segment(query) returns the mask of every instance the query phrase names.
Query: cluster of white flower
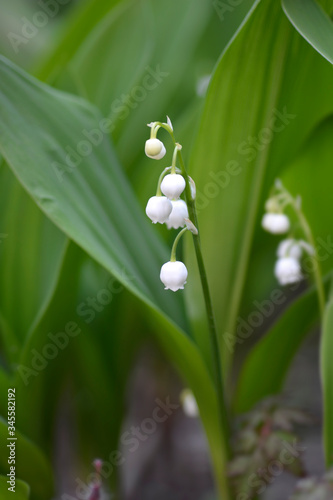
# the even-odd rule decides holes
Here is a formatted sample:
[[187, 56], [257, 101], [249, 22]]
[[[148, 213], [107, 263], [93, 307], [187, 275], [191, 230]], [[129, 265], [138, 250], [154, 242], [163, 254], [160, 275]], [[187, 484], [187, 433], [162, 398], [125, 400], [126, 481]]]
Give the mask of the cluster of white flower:
[[[301, 266], [301, 259], [304, 252], [310, 255], [314, 255], [314, 248], [308, 243], [301, 239], [296, 239], [292, 237], [288, 237], [280, 242], [277, 251], [277, 259], [274, 270], [275, 277], [281, 285], [287, 285], [301, 281], [303, 278]], [[283, 208], [291, 202], [288, 194], [280, 193], [277, 195], [267, 200], [265, 207], [267, 211], [262, 218], [262, 227], [267, 231], [273, 234], [285, 234], [290, 230], [291, 224], [288, 216], [283, 213]], [[278, 189], [282, 189], [282, 185], [279, 181], [276, 185]]]
[[[176, 167], [177, 154], [182, 147], [176, 142], [171, 166], [164, 169], [159, 178], [156, 195], [149, 199], [146, 208], [146, 214], [154, 224], [158, 223], [167, 225], [168, 229], [177, 229], [186, 227], [193, 232], [193, 226], [189, 220], [188, 208], [186, 202], [180, 198], [184, 191], [186, 186], [186, 180]], [[175, 250], [176, 246], [174, 245], [170, 261], [164, 264], [161, 269], [160, 278], [166, 288], [175, 291], [184, 288], [188, 274], [186, 267], [183, 263], [175, 260]], [[150, 158], [158, 160], [163, 158], [166, 153], [166, 149], [162, 141], [156, 138], [157, 131], [162, 126], [171, 132], [173, 131], [172, 125], [169, 117], [167, 123], [163, 124], [156, 122], [151, 123], [147, 126], [151, 127], [151, 137], [145, 142], [145, 153]], [[188, 177], [192, 198], [195, 191], [195, 186], [193, 180]], [[179, 243], [177, 237], [175, 244]]]

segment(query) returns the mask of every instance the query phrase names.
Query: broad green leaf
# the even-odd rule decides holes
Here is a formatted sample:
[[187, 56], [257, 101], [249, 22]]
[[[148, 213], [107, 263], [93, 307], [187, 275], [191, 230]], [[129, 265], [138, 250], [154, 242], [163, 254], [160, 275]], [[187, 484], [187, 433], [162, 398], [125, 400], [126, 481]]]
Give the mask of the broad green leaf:
[[[288, 369], [303, 340], [319, 319], [319, 315], [316, 292], [312, 289], [303, 294], [292, 303], [281, 315], [269, 331], [251, 350], [242, 366], [235, 394], [235, 400], [234, 404], [236, 412], [247, 412], [261, 399], [270, 395], [278, 393], [281, 389]], [[279, 304], [287, 301], [287, 292], [280, 291]], [[267, 300], [263, 307], [267, 310], [277, 307], [273, 302]], [[247, 332], [244, 328], [241, 334], [246, 336]], [[237, 338], [242, 342], [242, 335]]]
[[[297, 30], [309, 43], [317, 51], [325, 58], [333, 64], [333, 22], [316, 0], [282, 0], [282, 6], [289, 20]], [[331, 9], [333, 5], [332, 1], [327, 1], [325, 2]]]
[[146, 2], [142, 0], [132, 0], [127, 2], [123, 2], [110, 11], [82, 43], [69, 65], [70, 70], [77, 82], [81, 94], [99, 107], [105, 117], [109, 117], [113, 122], [113, 127], [118, 118], [123, 115], [126, 101], [126, 94], [132, 92], [141, 102], [147, 92], [137, 85], [149, 62], [153, 47], [152, 42], [152, 23], [151, 14]]
[[[225, 336], [234, 334], [248, 268], [255, 229], [260, 227], [261, 210], [273, 182], [287, 162], [292, 159], [317, 122], [333, 110], [333, 100], [331, 90], [333, 79], [333, 70], [299, 35], [288, 22], [278, 3], [264, 0], [258, 2], [239, 32], [222, 56], [218, 64], [209, 88], [198, 136], [190, 164], [190, 173], [196, 182], [198, 193], [199, 224], [204, 254], [224, 357], [226, 361], [231, 357], [224, 340]], [[189, 267], [192, 271], [187, 289], [188, 308], [195, 327], [196, 337], [202, 351], [206, 349], [205, 315], [198, 274], [194, 276], [195, 262], [192, 248], [187, 246]], [[242, 78], [238, 77], [241, 66]]]
[[37, 76], [43, 80], [53, 81], [61, 72], [88, 34], [114, 6], [122, 2], [122, 0], [112, 0], [108, 2], [101, 2], [98, 0], [86, 0], [75, 5], [67, 19], [64, 27], [59, 33], [59, 41], [55, 46], [54, 50], [47, 54], [44, 61], [38, 65]]
[[0, 367], [0, 414], [6, 414], [8, 406], [8, 398], [7, 396], [9, 387], [13, 387], [13, 382], [12, 378], [9, 373], [7, 373], [3, 367]]
[[[333, 250], [332, 233], [333, 227], [332, 218], [326, 202], [331, 198], [331, 186], [333, 181], [332, 160], [332, 146], [333, 118], [329, 117], [318, 126], [307, 140], [300, 153], [290, 164], [286, 165], [285, 171], [281, 174], [281, 180], [290, 192], [295, 196], [301, 196], [302, 202], [302, 209], [310, 225], [315, 241], [318, 254], [319, 264], [322, 269], [323, 274], [327, 274], [333, 267]], [[317, 165], [319, 167], [317, 175], [314, 175], [314, 171]]]
[[11, 500], [15, 497], [15, 500], [29, 500], [30, 496], [30, 489], [29, 484], [19, 479], [15, 479], [15, 488], [14, 492], [7, 489], [12, 486], [6, 482], [9, 480], [6, 476], [0, 476], [0, 494], [2, 500]]
[[[18, 431], [16, 429], [15, 434], [16, 439], [15, 444], [15, 467], [16, 477], [20, 478], [28, 483], [31, 489], [31, 495], [33, 499], [44, 500], [51, 497], [53, 490], [53, 483], [51, 467], [49, 463], [39, 448]], [[0, 417], [0, 442], [8, 444], [8, 431], [7, 422]], [[0, 469], [3, 474], [7, 474], [9, 466], [8, 463], [8, 455], [2, 451], [0, 455]], [[21, 404], [16, 398], [16, 405]]]
[[[160, 266], [167, 257], [167, 252], [155, 234], [144, 213], [144, 208], [139, 206], [119, 166], [109, 141], [101, 130], [102, 122], [94, 108], [90, 108], [85, 102], [54, 90], [42, 84], [23, 73], [8, 62], [0, 60], [0, 99], [3, 103], [0, 114], [0, 149], [7, 162], [31, 196], [52, 221], [120, 280], [129, 289], [150, 305], [156, 305], [184, 324], [178, 296], [166, 294], [159, 280]], [[29, 122], [23, 116], [29, 116]]]
[[3, 340], [6, 345], [6, 351], [10, 360], [17, 360], [19, 347], [23, 342], [29, 330], [38, 319], [50, 299], [54, 289], [66, 244], [66, 238], [45, 216], [36, 206], [17, 181], [8, 167], [4, 165], [0, 170], [0, 227], [4, 237], [0, 242], [0, 273], [2, 277], [0, 287], [0, 320], [4, 333]]
[[325, 310], [323, 321], [323, 326], [320, 349], [320, 362], [322, 386], [324, 405], [324, 420], [323, 441], [325, 453], [326, 467], [332, 467], [333, 463], [333, 434], [332, 430], [333, 416], [333, 366], [332, 362], [333, 346], [333, 301], [331, 296]]

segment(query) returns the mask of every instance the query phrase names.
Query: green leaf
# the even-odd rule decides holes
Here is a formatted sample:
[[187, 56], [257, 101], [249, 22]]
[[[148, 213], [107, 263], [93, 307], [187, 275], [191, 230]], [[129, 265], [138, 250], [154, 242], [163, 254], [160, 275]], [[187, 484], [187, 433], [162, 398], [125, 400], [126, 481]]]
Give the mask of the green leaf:
[[[16, 476], [27, 482], [30, 486], [33, 499], [44, 500], [51, 497], [53, 492], [53, 481], [51, 468], [49, 463], [38, 447], [16, 430], [14, 435], [17, 439], [15, 442], [15, 453], [16, 457], [15, 468]], [[7, 422], [0, 417], [0, 442], [8, 444], [8, 431]], [[7, 474], [9, 469], [8, 456], [3, 450], [0, 456], [0, 468], [2, 473]], [[21, 404], [17, 400], [16, 405]]]
[[[85, 102], [54, 90], [34, 80], [1, 58], [0, 63], [0, 99], [3, 103], [0, 114], [0, 149], [7, 162], [31, 196], [52, 221], [121, 281], [124, 285], [148, 304], [163, 309], [184, 325], [183, 315], [178, 296], [166, 294], [159, 280], [160, 266], [167, 257], [167, 253], [144, 214], [144, 208], [139, 206], [119, 166], [109, 141], [100, 128], [103, 123], [95, 109], [88, 106]], [[23, 116], [29, 116], [29, 122]]]
[[140, 0], [132, 0], [128, 2], [123, 2], [112, 9], [86, 38], [69, 64], [70, 72], [77, 82], [79, 91], [84, 96], [99, 107], [105, 117], [109, 117], [115, 122], [123, 112], [126, 101], [122, 101], [121, 98], [132, 91], [136, 95], [133, 90], [138, 90], [138, 100], [142, 100], [146, 93], [145, 89], [134, 87], [139, 83], [151, 56], [153, 47], [152, 42], [152, 17], [146, 1]]
[[53, 81], [62, 71], [78, 48], [85, 39], [87, 35], [108, 13], [113, 7], [122, 2], [122, 0], [111, 0], [108, 2], [101, 2], [97, 0], [88, 0], [79, 3], [74, 6], [67, 20], [64, 28], [59, 31], [59, 40], [54, 49], [51, 53], [48, 52], [46, 58], [39, 66], [37, 73], [38, 77], [43, 80]]
[[[282, 0], [282, 6], [288, 18], [296, 29], [312, 47], [322, 55], [326, 59], [333, 64], [333, 22], [316, 0]], [[323, 2], [332, 8], [332, 2], [330, 1]]]
[[[242, 366], [235, 394], [234, 406], [236, 411], [241, 413], [249, 411], [256, 403], [265, 397], [278, 393], [281, 389], [288, 369], [304, 338], [319, 319], [316, 290], [312, 289], [303, 294], [292, 303], [281, 315], [269, 331], [251, 350]], [[281, 290], [279, 303], [287, 302], [287, 294]], [[269, 306], [274, 308], [274, 304], [270, 301]]]
[[[190, 173], [196, 182], [198, 191], [199, 227], [225, 363], [229, 363], [231, 355], [224, 340], [227, 335], [234, 335], [249, 264], [249, 259], [254, 239], [255, 229], [260, 227], [261, 210], [273, 182], [284, 166], [296, 153], [317, 122], [333, 110], [332, 92], [333, 78], [332, 68], [304, 41], [288, 22], [277, 2], [263, 0], [257, 3], [241, 29], [223, 54], [214, 74], [209, 88], [201, 123], [190, 165]], [[194, 324], [196, 338], [202, 352], [207, 352], [206, 341], [205, 312], [199, 284], [199, 275], [192, 272], [188, 280], [187, 295], [188, 308]], [[195, 269], [195, 256], [189, 244], [187, 248], [189, 268]], [[243, 73], [239, 77], [240, 66]]]
[[[290, 163], [286, 167], [281, 176], [281, 180], [290, 192], [296, 196], [301, 196], [302, 204], [302, 209], [310, 225], [316, 243], [319, 263], [323, 274], [327, 274], [333, 268], [333, 247], [331, 239], [332, 231], [332, 218], [330, 212], [327, 208], [327, 201], [331, 196], [331, 191], [330, 187], [333, 181], [332, 160], [332, 149], [333, 117], [329, 117], [319, 124], [311, 135], [307, 140], [299, 155]], [[313, 175], [315, 165], [319, 165], [319, 175]]]
[[0, 240], [0, 272], [1, 276], [0, 291], [0, 322], [4, 333], [3, 337], [9, 361], [14, 361], [18, 359], [20, 347], [29, 331], [45, 309], [53, 292], [63, 257], [66, 241], [65, 237], [36, 206], [17, 181], [8, 167], [4, 165], [0, 170], [0, 228], [5, 237]]
[[15, 492], [10, 491], [7, 489], [11, 486], [7, 482], [8, 478], [5, 476], [0, 476], [0, 495], [2, 500], [12, 500], [15, 496], [15, 500], [29, 500], [30, 496], [30, 489], [29, 485], [21, 480], [17, 479], [15, 481]]
[[332, 362], [333, 348], [333, 304], [332, 289], [331, 291], [331, 296], [326, 306], [323, 321], [323, 327], [320, 348], [320, 360], [321, 376], [324, 406], [324, 423], [323, 438], [326, 464], [327, 468], [333, 466], [333, 433], [332, 429], [333, 415], [333, 366]]

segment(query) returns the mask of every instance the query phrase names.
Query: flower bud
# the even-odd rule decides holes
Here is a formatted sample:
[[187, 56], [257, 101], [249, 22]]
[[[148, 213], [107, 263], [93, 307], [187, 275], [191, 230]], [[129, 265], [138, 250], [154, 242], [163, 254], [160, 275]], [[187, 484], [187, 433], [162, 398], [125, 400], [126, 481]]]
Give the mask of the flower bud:
[[302, 278], [301, 268], [300, 264], [298, 260], [292, 257], [286, 257], [282, 258], [279, 258], [276, 263], [274, 273], [278, 281], [281, 285], [285, 285], [295, 283], [301, 280]]
[[188, 219], [189, 216], [187, 206], [184, 200], [171, 200], [172, 206], [172, 210], [166, 222], [168, 229], [172, 228], [177, 229], [181, 227], [184, 227], [186, 223], [185, 219]]
[[277, 256], [280, 258], [288, 257], [292, 257], [298, 260], [301, 258], [302, 254], [302, 249], [300, 245], [296, 240], [289, 238], [286, 239], [281, 241], [278, 247], [277, 252]]
[[159, 223], [163, 224], [168, 218], [171, 213], [173, 207], [171, 201], [167, 198], [163, 196], [152, 196], [148, 201], [146, 208], [146, 212], [147, 216], [151, 219], [153, 223]]
[[162, 282], [165, 286], [165, 289], [169, 289], [175, 292], [180, 289], [183, 289], [187, 279], [188, 274], [186, 266], [182, 262], [178, 261], [173, 262], [169, 261], [162, 266], [160, 273], [160, 278]]
[[153, 139], [148, 139], [145, 144], [145, 154], [149, 157], [157, 160], [162, 158], [166, 155], [166, 150], [164, 145], [160, 140], [156, 138], [151, 138]]
[[163, 179], [161, 185], [161, 189], [162, 193], [170, 199], [178, 199], [181, 194], [185, 188], [185, 180], [182, 175], [178, 174], [167, 174]]
[[289, 230], [290, 226], [290, 222], [288, 217], [284, 214], [272, 213], [267, 213], [263, 216], [262, 223], [262, 227], [267, 231], [274, 234], [281, 234], [285, 233]]

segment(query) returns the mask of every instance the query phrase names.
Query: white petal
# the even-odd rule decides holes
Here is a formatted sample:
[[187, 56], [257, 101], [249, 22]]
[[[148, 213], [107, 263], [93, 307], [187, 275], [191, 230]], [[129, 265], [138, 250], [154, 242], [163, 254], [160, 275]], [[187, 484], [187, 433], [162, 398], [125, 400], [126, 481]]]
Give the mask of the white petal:
[[166, 222], [168, 229], [172, 228], [177, 229], [181, 227], [184, 227], [186, 223], [185, 219], [188, 219], [188, 215], [189, 217], [187, 206], [184, 200], [172, 200], [172, 210]]
[[285, 285], [295, 283], [301, 280], [302, 278], [301, 268], [300, 264], [298, 260], [292, 257], [285, 257], [277, 260], [274, 272], [276, 277], [281, 285]]
[[279, 258], [288, 257], [292, 257], [298, 260], [301, 258], [302, 254], [302, 249], [298, 241], [294, 239], [290, 238], [281, 241], [278, 247], [277, 251], [277, 255]]
[[161, 192], [171, 200], [174, 199], [178, 199], [180, 195], [181, 195], [185, 188], [185, 180], [183, 176], [179, 174], [167, 174], [163, 179], [161, 185]]
[[281, 234], [285, 233], [289, 230], [290, 226], [290, 222], [288, 217], [284, 214], [271, 213], [267, 213], [263, 215], [262, 223], [262, 227], [267, 231], [274, 234]]
[[153, 223], [159, 223], [163, 224], [168, 218], [171, 213], [172, 209], [172, 205], [171, 201], [167, 198], [163, 196], [154, 196], [149, 199], [146, 208], [146, 212], [147, 216], [151, 219]]
[[188, 274], [186, 267], [182, 262], [178, 261], [173, 262], [169, 261], [162, 266], [160, 273], [160, 278], [162, 282], [165, 286], [165, 289], [169, 289], [175, 292], [176, 291], [184, 288]]
[[151, 138], [153, 139], [148, 139], [145, 144], [145, 154], [149, 157], [153, 159], [160, 159], [166, 154], [166, 150], [164, 146], [163, 142], [156, 138]]

